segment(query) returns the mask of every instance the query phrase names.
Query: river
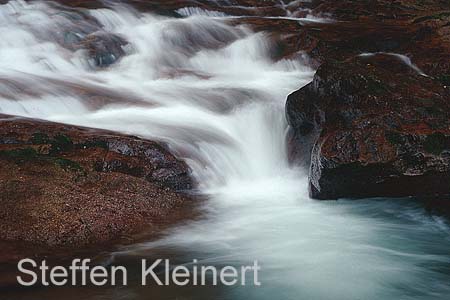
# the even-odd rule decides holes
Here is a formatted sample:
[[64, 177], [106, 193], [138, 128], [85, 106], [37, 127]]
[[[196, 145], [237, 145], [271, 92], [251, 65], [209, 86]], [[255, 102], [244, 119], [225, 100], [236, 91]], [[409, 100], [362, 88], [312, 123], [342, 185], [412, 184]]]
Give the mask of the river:
[[[126, 287], [82, 287], [46, 288], [6, 293], [6, 299], [213, 299], [335, 299], [445, 299], [450, 293], [450, 229], [446, 219], [426, 212], [421, 203], [408, 199], [375, 199], [320, 202], [309, 199], [306, 172], [288, 163], [286, 147], [287, 124], [284, 115], [284, 105], [287, 95], [311, 81], [314, 71], [302, 57], [273, 61], [270, 54], [275, 48], [267, 34], [254, 32], [246, 25], [232, 25], [226, 15], [191, 9], [181, 10], [185, 18], [172, 18], [138, 12], [123, 6], [115, 6], [110, 9], [92, 9], [87, 12], [91, 20], [80, 22], [76, 11], [63, 11], [41, 2], [12, 1], [0, 7], [0, 113], [17, 115], [111, 130], [167, 142], [174, 151], [188, 162], [199, 185], [197, 193], [208, 199], [202, 207], [203, 217], [171, 229], [161, 239], [121, 247], [105, 255], [107, 262], [129, 266], [133, 277], [138, 278], [140, 272], [135, 263], [140, 259], [171, 258], [173, 262], [189, 266], [193, 259], [216, 266], [249, 264], [256, 260], [261, 264], [261, 286], [229, 287], [174, 287], [140, 286], [137, 281]], [[126, 40], [125, 55], [116, 63], [106, 68], [98, 68], [83, 50], [69, 51], [58, 42], [58, 28], [72, 28], [84, 32], [81, 27], [98, 26], [102, 32], [120, 35]], [[107, 101], [94, 95], [109, 95]]]

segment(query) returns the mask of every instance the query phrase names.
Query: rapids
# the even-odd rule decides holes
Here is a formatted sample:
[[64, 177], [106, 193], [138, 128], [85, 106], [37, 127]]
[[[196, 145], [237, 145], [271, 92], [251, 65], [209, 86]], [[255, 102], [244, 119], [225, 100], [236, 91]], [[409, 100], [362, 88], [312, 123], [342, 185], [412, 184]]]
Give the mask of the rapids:
[[[173, 151], [188, 162], [199, 185], [196, 192], [208, 199], [203, 207], [204, 217], [172, 229], [162, 239], [123, 247], [108, 255], [110, 263], [131, 264], [137, 258], [172, 257], [182, 264], [196, 259], [214, 265], [247, 264], [257, 259], [262, 266], [262, 287], [205, 287], [168, 289], [131, 285], [125, 288], [75, 288], [43, 289], [6, 295], [7, 299], [57, 299], [63, 295], [67, 299], [284, 299], [441, 299], [450, 294], [450, 229], [445, 219], [427, 214], [421, 205], [409, 199], [372, 199], [357, 201], [318, 202], [308, 199], [306, 172], [288, 164], [285, 138], [288, 128], [284, 115], [284, 102], [289, 93], [307, 84], [315, 73], [301, 55], [290, 60], [271, 61], [274, 46], [266, 34], [252, 32], [247, 26], [232, 26], [225, 14], [181, 7], [179, 11], [186, 18], [172, 18], [137, 12], [128, 7], [114, 5], [109, 9], [94, 9], [81, 13], [40, 2], [28, 3], [16, 0], [0, 6], [0, 113], [16, 115], [118, 131], [167, 142]], [[118, 35], [129, 43], [124, 47], [125, 55], [108, 68], [98, 68], [83, 48], [75, 51], [63, 47], [64, 31], [81, 37], [93, 31]]]

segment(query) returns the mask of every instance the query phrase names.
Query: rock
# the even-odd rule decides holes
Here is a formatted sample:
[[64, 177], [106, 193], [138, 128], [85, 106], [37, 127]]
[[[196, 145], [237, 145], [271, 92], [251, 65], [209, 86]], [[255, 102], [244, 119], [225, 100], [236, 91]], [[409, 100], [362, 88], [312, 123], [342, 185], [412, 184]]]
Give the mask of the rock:
[[290, 154], [310, 161], [310, 188], [312, 197], [320, 199], [334, 199], [344, 197], [356, 198], [390, 196], [438, 196], [450, 194], [450, 92], [436, 80], [419, 74], [415, 68], [406, 64], [398, 56], [385, 54], [358, 56], [342, 62], [336, 61], [324, 63], [318, 70], [312, 83], [289, 96], [286, 108], [287, 118], [292, 130]]
[[[38, 29], [30, 28], [31, 31], [36, 30], [35, 34], [42, 35], [42, 39], [47, 39], [56, 42], [64, 48], [71, 51], [76, 51], [81, 50], [85, 52], [87, 61], [94, 67], [102, 68], [107, 67], [115, 63], [126, 54], [124, 48], [128, 43], [123, 37], [105, 30], [103, 25], [86, 10], [81, 8], [70, 8], [54, 2], [49, 2], [49, 15], [54, 20], [56, 29], [54, 34], [50, 35], [43, 35]], [[89, 6], [96, 7], [92, 0]], [[55, 10], [50, 14], [51, 9]]]
[[291, 56], [299, 51], [307, 54], [313, 61], [313, 66], [317, 67], [328, 60], [344, 60], [366, 52], [392, 52], [406, 55], [421, 69], [428, 75], [441, 79], [441, 83], [447, 84], [450, 72], [450, 29], [448, 25], [450, 21], [450, 13], [447, 1], [419, 1], [410, 0], [390, 1], [386, 0], [370, 1], [360, 1], [344, 0], [340, 1], [326, 0], [314, 0], [308, 3], [298, 2], [299, 8], [308, 7], [311, 15], [326, 17], [333, 22], [325, 23], [304, 23], [300, 26], [296, 24], [278, 24], [275, 20], [266, 20], [266, 27], [256, 26], [257, 30], [271, 27], [270, 31], [275, 31], [295, 33], [284, 39], [285, 55]]
[[81, 47], [87, 50], [89, 58], [93, 65], [97, 67], [106, 67], [112, 65], [125, 55], [125, 51], [123, 50], [123, 46], [127, 45], [127, 42], [122, 38], [116, 35], [104, 32], [98, 32], [89, 35], [84, 39], [80, 43]]
[[165, 146], [156, 142], [143, 140], [136, 137], [121, 135], [116, 133], [42, 121], [0, 115], [0, 240], [4, 242], [24, 242], [53, 249], [70, 246], [71, 251], [89, 245], [96, 245], [116, 240], [123, 236], [133, 234], [143, 230], [156, 231], [184, 216], [182, 212], [190, 202], [187, 196], [179, 192], [189, 190], [192, 186], [189, 167], [169, 152]]
[[[117, 35], [101, 31], [93, 31], [91, 27], [85, 25], [83, 30], [76, 30], [71, 27], [65, 29], [61, 43], [66, 48], [73, 51], [80, 50], [84, 50], [86, 53], [88, 62], [94, 67], [102, 68], [107, 67], [115, 63], [125, 55], [124, 47], [128, 44], [126, 40]], [[89, 29], [94, 32], [89, 33]]]
[[299, 27], [290, 26], [292, 32], [298, 33], [288, 41], [285, 53], [289, 54], [301, 50], [312, 59], [312, 66], [320, 68], [313, 82], [290, 96], [286, 105], [287, 116], [292, 128], [288, 142], [291, 159], [296, 159], [310, 169], [311, 196], [322, 199], [332, 199], [342, 197], [355, 197], [424, 195], [428, 196], [449, 194], [448, 155], [449, 74], [450, 70], [450, 44], [448, 24], [448, 5], [441, 1], [420, 2], [407, 0], [395, 1], [347, 1], [313, 0], [308, 5], [312, 14], [325, 16], [335, 21], [328, 23], [306, 23]]

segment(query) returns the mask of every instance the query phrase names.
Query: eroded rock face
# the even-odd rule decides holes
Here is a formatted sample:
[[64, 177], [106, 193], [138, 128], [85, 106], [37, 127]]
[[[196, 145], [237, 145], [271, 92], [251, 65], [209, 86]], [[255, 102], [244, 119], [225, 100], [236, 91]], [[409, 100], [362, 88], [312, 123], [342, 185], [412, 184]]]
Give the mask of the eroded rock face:
[[310, 152], [310, 185], [312, 197], [320, 199], [333, 199], [343, 197], [408, 196], [450, 195], [450, 93], [439, 81], [421, 75], [413, 66], [409, 66], [397, 56], [381, 54], [366, 56], [359, 56], [343, 62], [329, 62], [322, 65], [318, 70], [312, 83], [289, 96], [287, 104], [287, 117], [294, 133], [291, 142], [291, 154], [306, 158]]
[[143, 229], [151, 230], [174, 221], [188, 201], [186, 196], [176, 192], [190, 189], [192, 185], [189, 167], [169, 152], [166, 147], [155, 142], [109, 132], [35, 120], [12, 117], [1, 115], [0, 123], [0, 241], [19, 241], [51, 247], [68, 247], [75, 248], [91, 244], [97, 244], [117, 239], [124, 235], [135, 233]]

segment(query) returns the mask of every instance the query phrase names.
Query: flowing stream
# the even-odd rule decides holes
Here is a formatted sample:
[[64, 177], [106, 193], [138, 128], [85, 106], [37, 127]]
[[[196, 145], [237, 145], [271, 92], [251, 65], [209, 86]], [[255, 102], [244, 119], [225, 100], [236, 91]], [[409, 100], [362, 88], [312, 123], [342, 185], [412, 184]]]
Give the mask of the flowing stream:
[[[450, 229], [445, 219], [426, 213], [421, 204], [409, 199], [372, 199], [357, 201], [317, 202], [308, 198], [306, 173], [288, 164], [285, 140], [287, 126], [284, 115], [284, 104], [287, 94], [309, 83], [314, 73], [301, 58], [274, 62], [270, 57], [274, 47], [266, 34], [252, 32], [247, 26], [233, 25], [225, 14], [185, 8], [182, 12], [185, 18], [172, 18], [140, 13], [122, 6], [84, 11], [87, 16], [84, 20], [78, 11], [66, 10], [41, 2], [12, 1], [0, 7], [0, 113], [39, 118], [54, 121], [118, 131], [167, 142], [175, 152], [187, 161], [199, 183], [198, 192], [208, 198], [203, 208], [204, 217], [172, 229], [161, 239], [124, 247], [109, 255], [112, 262], [130, 266], [136, 278], [141, 274], [132, 265], [140, 258], [170, 258], [176, 263], [188, 265], [194, 259], [216, 266], [250, 264], [257, 259], [261, 265], [261, 286], [229, 287], [141, 287], [137, 282], [126, 287], [69, 287], [7, 293], [7, 299], [106, 299], [336, 299], [445, 299], [450, 293]], [[64, 43], [90, 33], [117, 34], [126, 40], [125, 56], [107, 68], [99, 68], [85, 50], [64, 48]], [[100, 58], [115, 60], [116, 56]]]

